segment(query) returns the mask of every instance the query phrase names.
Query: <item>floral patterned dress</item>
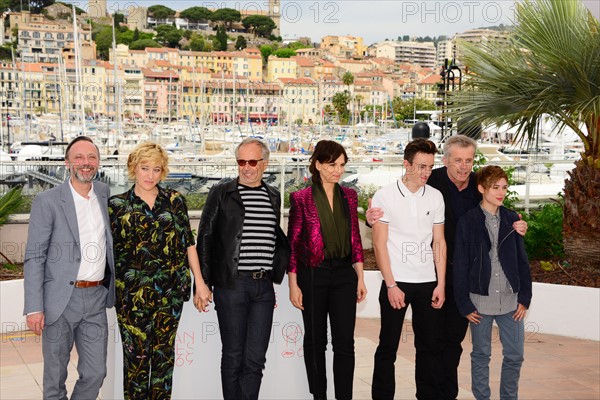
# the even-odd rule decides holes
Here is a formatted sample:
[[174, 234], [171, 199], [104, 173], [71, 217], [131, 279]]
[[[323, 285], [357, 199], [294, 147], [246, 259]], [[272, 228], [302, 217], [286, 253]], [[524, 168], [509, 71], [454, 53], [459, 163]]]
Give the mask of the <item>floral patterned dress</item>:
[[153, 208], [136, 195], [133, 186], [129, 191], [109, 198], [109, 211], [114, 244], [116, 279], [116, 309], [123, 346], [124, 362], [124, 390], [126, 399], [169, 399], [171, 395], [175, 351], [174, 343], [183, 305], [190, 297], [190, 273], [187, 256], [187, 248], [195, 244], [189, 221], [184, 197], [176, 191], [160, 188]]

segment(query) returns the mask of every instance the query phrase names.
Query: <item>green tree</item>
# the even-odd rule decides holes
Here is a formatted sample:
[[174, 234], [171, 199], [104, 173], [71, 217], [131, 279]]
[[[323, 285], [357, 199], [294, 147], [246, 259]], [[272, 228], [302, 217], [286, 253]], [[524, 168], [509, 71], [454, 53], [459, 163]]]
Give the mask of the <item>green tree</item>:
[[293, 42], [288, 45], [287, 44], [287, 48], [291, 49], [295, 51], [295, 50], [307, 48], [311, 48], [312, 46], [307, 45], [303, 43], [296, 41], [297, 42]]
[[228, 38], [225, 27], [220, 25], [217, 29], [217, 33], [215, 37], [215, 40], [213, 40], [213, 44], [214, 50], [219, 51], [227, 51], [227, 46]]
[[539, 133], [538, 127], [542, 117], [547, 114], [559, 121], [560, 128], [569, 127], [577, 134], [584, 144], [582, 156], [565, 182], [563, 215], [564, 249], [569, 259], [581, 265], [591, 264], [600, 269], [600, 171], [600, 50], [600, 23], [581, 1], [543, 0], [525, 0], [516, 6], [514, 31], [507, 43], [485, 42], [478, 47], [464, 43], [459, 44], [464, 52], [462, 59], [471, 74], [463, 90], [451, 97], [455, 103], [454, 118], [464, 118], [474, 125], [506, 124], [517, 128], [517, 140], [535, 140]]
[[277, 27], [274, 21], [270, 17], [259, 15], [252, 15], [243, 19], [242, 23], [245, 28], [256, 36], [268, 38], [271, 34], [273, 30]]
[[151, 39], [141, 39], [130, 44], [129, 48], [131, 49], [129, 50], [143, 50], [148, 47], [154, 48], [158, 48], [162, 47], [161, 44], [160, 44], [155, 41]]
[[119, 27], [121, 23], [125, 22], [125, 15], [120, 13], [115, 12], [113, 15], [114, 26], [117, 27]]
[[229, 8], [224, 8], [216, 10], [212, 13], [211, 20], [217, 22], [221, 22], [226, 25], [229, 30], [234, 22], [239, 22], [241, 19], [241, 13], [237, 10]]
[[247, 42], [244, 36], [240, 35], [237, 38], [235, 45], [235, 49], [237, 50], [241, 50], [246, 48], [247, 46]]
[[[403, 100], [399, 97], [395, 97], [392, 102], [393, 109], [396, 120], [401, 121], [408, 119], [414, 119], [415, 111], [426, 110], [435, 110], [435, 105], [433, 102], [423, 99], [418, 98], [414, 99], [409, 99]], [[420, 119], [423, 119], [425, 115], [421, 115]]]
[[350, 94], [346, 91], [342, 92], [335, 93], [332, 99], [332, 104], [334, 108], [338, 115], [339, 123], [342, 124], [347, 124], [349, 118], [349, 114], [348, 105], [350, 102]]
[[109, 50], [112, 46], [112, 27], [105, 25], [100, 25], [98, 31], [92, 35], [93, 39], [96, 43], [97, 56], [101, 59], [108, 60]]
[[191, 38], [189, 43], [189, 47], [191, 51], [205, 51], [205, 48], [206, 42], [203, 36], [197, 34], [193, 34]]
[[189, 21], [194, 22], [207, 21], [211, 19], [212, 13], [208, 8], [195, 6], [196, 7], [191, 7], [184, 10], [180, 12], [180, 17], [188, 20]]
[[164, 19], [175, 16], [176, 12], [176, 11], [170, 8], [163, 5], [153, 5], [148, 8], [148, 14], [157, 19]]
[[274, 47], [271, 45], [263, 45], [259, 47], [263, 60], [263, 64], [264, 62], [265, 66], [268, 62], [268, 58], [274, 51]]
[[343, 74], [342, 79], [342, 81], [347, 87], [348, 92], [350, 92], [350, 84], [351, 86], [354, 82], [354, 76], [351, 72], [347, 71]]
[[179, 43], [183, 36], [181, 31], [171, 25], [161, 25], [156, 27], [157, 34], [154, 38], [154, 40], [168, 47], [173, 48], [178, 47]]
[[296, 55], [295, 51], [291, 49], [286, 48], [282, 48], [274, 51], [273, 54], [279, 58], [289, 58]]

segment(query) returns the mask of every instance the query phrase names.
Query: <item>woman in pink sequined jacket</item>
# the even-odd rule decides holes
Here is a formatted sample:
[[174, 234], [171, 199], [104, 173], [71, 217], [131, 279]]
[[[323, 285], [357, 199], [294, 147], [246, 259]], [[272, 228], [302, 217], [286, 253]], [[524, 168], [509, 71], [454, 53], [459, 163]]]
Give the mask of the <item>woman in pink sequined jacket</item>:
[[305, 332], [304, 337], [304, 357], [310, 391], [316, 399], [326, 399], [327, 393], [325, 354], [327, 343], [327, 319], [329, 314], [334, 354], [333, 373], [336, 399], [351, 399], [355, 360], [354, 349], [354, 335], [356, 304], [365, 299], [367, 291], [363, 280], [363, 254], [357, 214], [357, 193], [352, 189], [341, 187], [338, 183], [343, 173], [348, 158], [344, 149], [338, 142], [323, 140], [316, 144], [309, 169], [312, 175], [312, 186], [291, 194], [290, 199], [291, 205], [288, 226], [288, 237], [292, 250], [288, 271], [289, 277], [290, 299], [293, 305], [302, 311]]

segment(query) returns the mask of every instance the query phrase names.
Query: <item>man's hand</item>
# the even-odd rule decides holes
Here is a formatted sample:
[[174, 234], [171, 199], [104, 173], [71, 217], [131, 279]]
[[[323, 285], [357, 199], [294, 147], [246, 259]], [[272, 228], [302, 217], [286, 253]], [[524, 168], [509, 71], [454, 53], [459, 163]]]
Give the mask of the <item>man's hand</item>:
[[28, 328], [32, 331], [37, 335], [41, 335], [43, 330], [45, 326], [45, 316], [43, 312], [38, 312], [40, 313], [31, 314], [26, 317], [26, 321]]
[[528, 226], [527, 222], [522, 220], [522, 216], [520, 213], [518, 214], [519, 220], [513, 223], [513, 227], [518, 234], [522, 236], [526, 234], [528, 227]]
[[524, 305], [520, 304], [519, 303], [516, 311], [513, 315], [513, 319], [516, 321], [520, 321], [521, 320], [525, 317], [527, 310], [527, 309]]
[[445, 301], [445, 290], [444, 286], [437, 285], [432, 294], [432, 304], [431, 302], [432, 307], [436, 309], [440, 309], [443, 305]]
[[383, 217], [384, 214], [381, 208], [371, 208], [371, 205], [372, 199], [368, 199], [368, 209], [366, 213], [366, 218], [369, 225], [372, 226], [378, 222], [381, 217]]
[[399, 289], [396, 285], [395, 287], [387, 289], [388, 293], [388, 299], [392, 308], [396, 309], [400, 309], [404, 307], [405, 307], [405, 295], [403, 291]]

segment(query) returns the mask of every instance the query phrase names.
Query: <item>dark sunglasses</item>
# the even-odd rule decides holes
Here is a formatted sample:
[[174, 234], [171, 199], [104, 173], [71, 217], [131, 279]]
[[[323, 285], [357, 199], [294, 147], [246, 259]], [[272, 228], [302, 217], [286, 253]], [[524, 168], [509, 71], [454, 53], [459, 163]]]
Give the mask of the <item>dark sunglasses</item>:
[[254, 160], [250, 160], [236, 159], [237, 163], [240, 167], [244, 167], [247, 163], [248, 164], [252, 167], [255, 167], [258, 163], [258, 162], [263, 160], [264, 159]]

